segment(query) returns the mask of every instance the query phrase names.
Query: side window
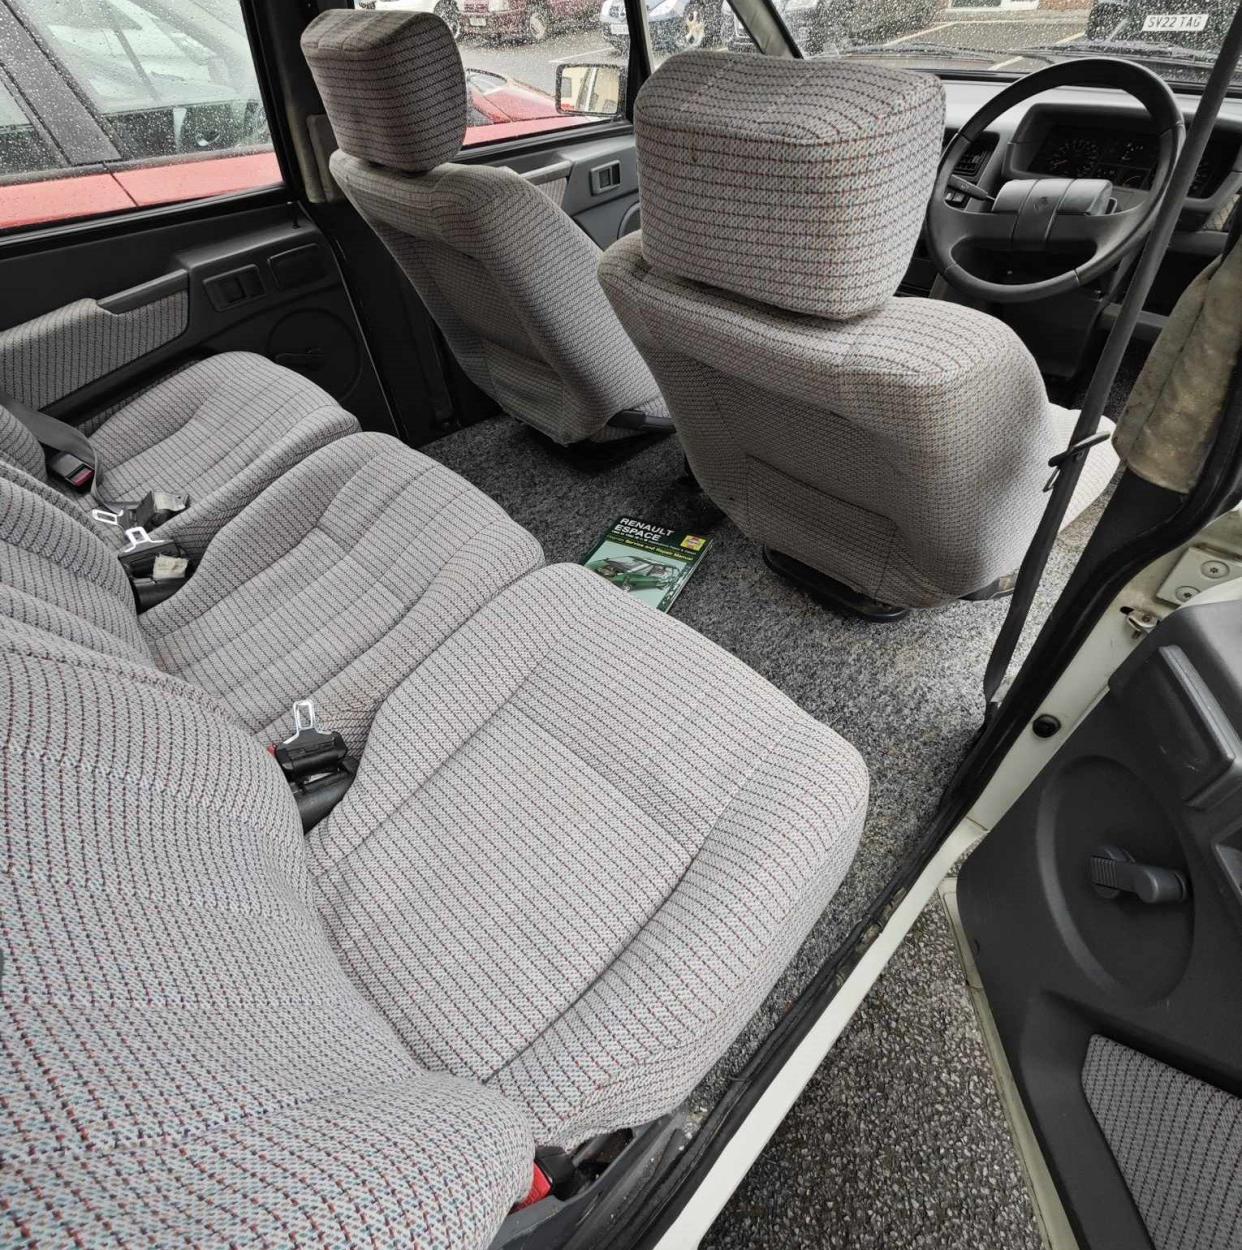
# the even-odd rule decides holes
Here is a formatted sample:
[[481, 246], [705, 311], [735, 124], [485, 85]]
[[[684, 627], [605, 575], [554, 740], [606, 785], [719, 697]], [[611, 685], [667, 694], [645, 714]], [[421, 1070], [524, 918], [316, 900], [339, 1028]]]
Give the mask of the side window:
[[0, 186], [11, 176], [19, 177], [30, 172], [52, 170], [61, 163], [44, 136], [0, 74]]
[[594, 116], [573, 115], [558, 110], [556, 97], [559, 66], [586, 63], [618, 66], [623, 82], [628, 60], [628, 38], [624, 6], [627, 0], [354, 0], [358, 8], [421, 10], [437, 14], [449, 25], [458, 42], [467, 77], [468, 119], [466, 147], [588, 125], [623, 115], [623, 103], [613, 91], [610, 103], [607, 93], [596, 93]]
[[467, 77], [468, 103], [467, 147], [620, 119], [624, 114], [623, 85], [627, 78], [629, 45], [626, 3], [646, 3], [656, 64], [675, 51], [720, 47], [741, 51], [757, 50], [727, 0], [354, 0], [356, 7], [366, 9], [402, 9], [434, 13], [448, 24], [458, 43]]
[[[16, 47], [9, 65], [0, 46], [0, 69], [6, 70], [14, 99], [6, 101], [0, 89], [0, 227], [42, 223], [277, 186], [281, 181], [238, 0], [0, 0], [0, 19], [7, 17]], [[30, 138], [22, 138], [18, 118], [31, 125]], [[56, 178], [39, 178], [57, 166]]]

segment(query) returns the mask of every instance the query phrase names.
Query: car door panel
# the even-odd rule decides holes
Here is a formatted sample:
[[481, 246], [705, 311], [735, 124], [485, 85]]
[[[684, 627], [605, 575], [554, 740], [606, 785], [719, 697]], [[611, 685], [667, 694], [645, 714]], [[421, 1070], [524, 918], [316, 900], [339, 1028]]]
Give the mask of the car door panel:
[[961, 913], [1012, 1068], [1082, 1243], [1094, 1250], [1209, 1250], [1242, 1244], [1242, 944], [1242, 603], [1188, 605], [1165, 620], [1115, 673], [1103, 698], [965, 865], [958, 884]]
[[147, 224], [124, 234], [30, 251], [0, 260], [0, 280], [13, 297], [6, 302], [0, 338], [0, 387], [67, 420], [201, 355], [228, 350], [252, 350], [307, 375], [355, 413], [367, 428], [392, 430], [391, 419], [328, 241], [307, 218], [285, 204], [175, 225]]
[[637, 228], [638, 174], [633, 135], [629, 131], [604, 137], [590, 138], [581, 134], [551, 150], [489, 161], [475, 153], [469, 159], [512, 168], [543, 188], [599, 247], [606, 248], [624, 233]]

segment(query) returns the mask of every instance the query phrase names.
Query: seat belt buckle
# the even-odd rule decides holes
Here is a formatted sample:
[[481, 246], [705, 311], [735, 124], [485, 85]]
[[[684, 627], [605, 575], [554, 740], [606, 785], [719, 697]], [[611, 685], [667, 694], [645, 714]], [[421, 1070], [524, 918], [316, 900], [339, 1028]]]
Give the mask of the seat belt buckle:
[[313, 699], [298, 700], [293, 706], [294, 732], [290, 737], [270, 748], [292, 790], [304, 831], [308, 831], [331, 811], [351, 785], [357, 770], [357, 762], [349, 757], [347, 744], [340, 732], [321, 728]]
[[190, 573], [190, 562], [174, 540], [153, 538], [143, 526], [132, 526], [124, 530], [128, 545], [118, 554], [119, 561], [130, 582], [139, 612], [145, 611], [168, 598], [183, 586]]
[[318, 772], [330, 771], [347, 756], [347, 747], [341, 734], [337, 731], [321, 729], [314, 700], [307, 698], [293, 704], [294, 733], [274, 747], [274, 755], [287, 777], [293, 780], [302, 780]]
[[188, 495], [160, 490], [151, 490], [135, 505], [129, 511], [133, 526], [140, 526], [148, 531], [157, 528], [188, 508], [190, 501]]
[[69, 452], [62, 451], [48, 457], [46, 461], [48, 473], [83, 493], [90, 489], [95, 475], [95, 468]]

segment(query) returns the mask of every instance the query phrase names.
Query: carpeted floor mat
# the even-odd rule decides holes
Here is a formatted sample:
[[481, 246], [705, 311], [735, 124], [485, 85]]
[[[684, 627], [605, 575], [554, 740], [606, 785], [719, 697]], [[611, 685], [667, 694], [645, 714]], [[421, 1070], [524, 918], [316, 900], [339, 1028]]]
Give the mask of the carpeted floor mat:
[[[695, 1093], [695, 1107], [707, 1110], [823, 962], [835, 952], [900, 867], [935, 811], [939, 795], [982, 718], [981, 683], [986, 659], [1004, 615], [1006, 602], [962, 603], [915, 614], [898, 624], [867, 624], [836, 616], [766, 569], [758, 550], [683, 475], [682, 455], [674, 437], [613, 445], [603, 454], [564, 452], [509, 418], [495, 418], [453, 433], [422, 448], [484, 490], [541, 540], [549, 562], [576, 561], [590, 550], [611, 521], [621, 515], [712, 535], [715, 545], [673, 608], [674, 614], [746, 662], [860, 749], [871, 772], [872, 786], [868, 819], [860, 851], [838, 894], [750, 1024]], [[1040, 623], [1063, 584], [1099, 510], [1093, 509], [1061, 537], [1030, 620]]]
[[943, 902], [935, 895], [834, 1048], [704, 1240], [702, 1250], [1012, 1250], [1040, 1250], [1041, 1240], [1021, 1165], [1013, 1145]]

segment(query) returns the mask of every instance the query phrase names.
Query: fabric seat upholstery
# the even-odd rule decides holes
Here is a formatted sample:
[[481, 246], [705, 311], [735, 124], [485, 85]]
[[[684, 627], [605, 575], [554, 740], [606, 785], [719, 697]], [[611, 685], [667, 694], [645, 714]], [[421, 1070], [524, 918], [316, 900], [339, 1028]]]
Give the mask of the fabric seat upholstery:
[[70, 505], [29, 511], [39, 522], [29, 531], [13, 501], [48, 493], [29, 479], [0, 483], [0, 499], [13, 523], [0, 525], [0, 601], [30, 623], [53, 624], [62, 636], [115, 654], [151, 660], [219, 698], [265, 743], [288, 734], [292, 702], [315, 697], [323, 723], [340, 730], [353, 752], [364, 745], [375, 710], [390, 690], [441, 642], [512, 581], [543, 563], [538, 542], [484, 495], [455, 473], [383, 434], [356, 434], [317, 451], [271, 487], [217, 535], [195, 573], [176, 595], [137, 618], [127, 580], [109, 547], [84, 526]]
[[[1075, 415], [1050, 403], [1034, 358], [1011, 329], [995, 318], [955, 303], [892, 296], [916, 244], [940, 149], [944, 120], [942, 88], [935, 77], [835, 59], [794, 61], [704, 52], [670, 57], [643, 86], [634, 109], [644, 230], [614, 243], [599, 265], [603, 288], [661, 385], [696, 480], [748, 536], [876, 600], [907, 607], [929, 607], [978, 591], [1016, 570], [1042, 511], [1049, 458], [1068, 444]], [[1089, 455], [1070, 518], [1105, 487], [1118, 461], [1109, 446], [1098, 446]], [[709, 240], [698, 223], [714, 222]]]
[[578, 566], [560, 565], [532, 574], [510, 588], [443, 645], [390, 697], [379, 715], [357, 779], [343, 803], [310, 836], [313, 873], [329, 931], [343, 964], [425, 1067], [483, 1080], [529, 1111], [540, 1142], [571, 1143], [618, 1126], [643, 1122], [675, 1106], [741, 1029], [831, 898], [855, 853], [866, 807], [868, 773], [854, 749], [742, 664], [676, 621], [655, 614]]
[[8, 701], [1, 842], [0, 929], [4, 975], [0, 1021], [0, 1242], [41, 1246], [300, 1245], [483, 1247], [530, 1180], [533, 1137], [523, 1112], [478, 1084], [424, 1071], [344, 974], [316, 916], [302, 829], [280, 769], [257, 742], [207, 694], [140, 661], [106, 655], [0, 616], [0, 682]]
[[[161, 537], [175, 538], [192, 557], [200, 556], [216, 532], [270, 484], [312, 452], [358, 430], [358, 422], [318, 386], [294, 372], [251, 353], [229, 352], [198, 362], [161, 381], [105, 418], [89, 435], [100, 459], [99, 495], [107, 500], [137, 502], [152, 488], [189, 494], [190, 506], [157, 530]], [[46, 482], [43, 450], [8, 410], [0, 409], [0, 456]], [[96, 506], [91, 496], [66, 492], [85, 512]], [[103, 535], [118, 545], [123, 541], [115, 527], [100, 527]]]
[[400, 680], [502, 589], [543, 562], [540, 544], [485, 495], [451, 470], [381, 434], [357, 434], [331, 444], [295, 466], [217, 535], [193, 577], [182, 590], [141, 617], [139, 626], [159, 665], [220, 696], [257, 735], [272, 742], [286, 736], [291, 702], [313, 694], [324, 722], [339, 730], [355, 752], [364, 744], [376, 708]]
[[305, 31], [302, 44], [341, 147], [331, 157], [332, 176], [402, 267], [469, 378], [508, 412], [561, 444], [623, 436], [627, 431], [607, 425], [622, 412], [638, 412], [665, 423], [668, 414], [652, 376], [600, 291], [595, 272], [600, 250], [545, 193], [511, 170], [453, 164], [466, 132], [466, 86], [459, 53], [445, 23], [428, 13], [331, 10], [320, 15]]
[[[831, 898], [855, 851], [865, 812], [868, 774], [853, 748], [715, 645], [574, 565], [539, 569], [515, 581], [426, 653], [381, 703], [345, 801], [304, 840], [282, 771], [227, 698], [157, 666], [117, 561], [63, 498], [18, 470], [0, 478], [0, 682], [10, 709], [0, 821], [3, 996], [0, 1223], [43, 1242], [260, 1245], [289, 1240], [482, 1248], [528, 1183], [534, 1142], [566, 1143], [647, 1121], [675, 1106], [732, 1040]], [[284, 482], [329, 532], [354, 517], [356, 463], [324, 483], [330, 454], [397, 462], [391, 439], [358, 435], [310, 458]], [[459, 479], [408, 451], [407, 476], [429, 501], [425, 528], [454, 507]], [[476, 501], [462, 549], [492, 524]], [[216, 538], [227, 547], [244, 530], [249, 508]]]

